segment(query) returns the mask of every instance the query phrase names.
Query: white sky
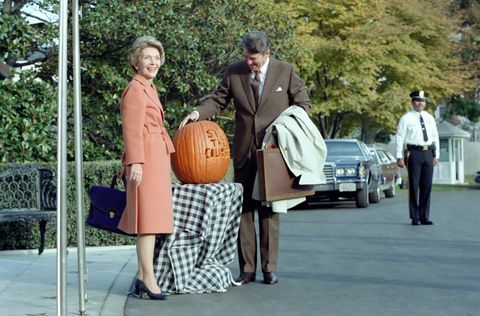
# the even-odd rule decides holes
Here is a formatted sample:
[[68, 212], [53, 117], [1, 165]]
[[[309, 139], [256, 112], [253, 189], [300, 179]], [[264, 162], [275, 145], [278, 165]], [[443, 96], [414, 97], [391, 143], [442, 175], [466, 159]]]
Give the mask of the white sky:
[[[27, 20], [28, 21], [33, 24], [36, 23], [47, 21], [54, 23], [58, 22], [58, 14], [54, 14], [50, 12], [43, 10], [42, 10], [35, 4], [29, 4], [24, 7], [22, 11], [23, 11], [29, 14], [30, 15], [26, 16]], [[38, 19], [34, 18], [33, 16], [40, 18]]]

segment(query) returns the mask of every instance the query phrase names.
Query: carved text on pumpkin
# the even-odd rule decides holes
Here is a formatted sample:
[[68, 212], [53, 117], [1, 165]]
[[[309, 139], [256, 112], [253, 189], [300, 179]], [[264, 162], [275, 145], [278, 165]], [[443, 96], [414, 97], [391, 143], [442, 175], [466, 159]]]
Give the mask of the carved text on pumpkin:
[[212, 158], [229, 158], [229, 146], [225, 139], [223, 139], [222, 135], [219, 135], [216, 130], [212, 129], [208, 129], [206, 133], [209, 143], [207, 144], [207, 148], [205, 148], [205, 156], [207, 159]]

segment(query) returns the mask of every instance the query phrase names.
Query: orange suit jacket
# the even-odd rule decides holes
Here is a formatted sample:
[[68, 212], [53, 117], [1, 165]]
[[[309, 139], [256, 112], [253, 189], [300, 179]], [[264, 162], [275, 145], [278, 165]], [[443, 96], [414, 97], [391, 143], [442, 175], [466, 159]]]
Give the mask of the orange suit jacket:
[[[136, 74], [123, 92], [120, 107], [124, 144], [124, 152], [122, 163], [126, 167], [127, 181], [127, 204], [118, 227], [125, 232], [135, 234], [150, 234], [173, 233], [173, 225], [172, 196], [170, 155], [174, 150], [173, 144], [164, 127], [164, 112], [154, 85], [142, 76]], [[142, 164], [142, 179], [138, 188], [134, 183], [129, 181], [130, 166], [135, 163]]]

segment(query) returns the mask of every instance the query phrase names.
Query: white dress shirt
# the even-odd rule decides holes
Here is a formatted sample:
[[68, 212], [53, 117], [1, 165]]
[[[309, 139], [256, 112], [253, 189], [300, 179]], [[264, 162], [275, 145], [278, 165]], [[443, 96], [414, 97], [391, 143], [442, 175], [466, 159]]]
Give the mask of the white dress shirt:
[[[261, 98], [265, 82], [266, 76], [268, 69], [269, 61], [269, 57], [267, 57], [265, 64], [260, 68], [259, 73], [259, 78], [260, 82], [259, 87], [259, 98], [258, 102], [260, 103]], [[251, 79], [254, 80], [255, 74], [255, 73], [253, 70], [251, 73]], [[194, 113], [195, 111], [198, 119], [199, 113], [199, 112], [195, 110], [191, 112]]]
[[[265, 64], [260, 68], [259, 73], [259, 78], [260, 82], [259, 87], [259, 102], [260, 102], [264, 86], [265, 82], [266, 75], [268, 70], [269, 61], [269, 57], [267, 57]], [[252, 70], [251, 75], [252, 80], [253, 80], [255, 76], [255, 71], [254, 73]]]
[[[435, 155], [438, 160], [440, 152], [439, 147], [440, 145], [438, 132], [436, 122], [433, 116], [429, 113], [425, 111], [418, 112], [413, 109], [402, 116], [397, 127], [396, 142], [396, 159], [403, 158], [403, 152], [406, 145], [413, 145], [422, 146], [435, 144]], [[424, 141], [422, 129], [420, 121], [420, 115], [422, 116], [426, 129], [428, 140]]]

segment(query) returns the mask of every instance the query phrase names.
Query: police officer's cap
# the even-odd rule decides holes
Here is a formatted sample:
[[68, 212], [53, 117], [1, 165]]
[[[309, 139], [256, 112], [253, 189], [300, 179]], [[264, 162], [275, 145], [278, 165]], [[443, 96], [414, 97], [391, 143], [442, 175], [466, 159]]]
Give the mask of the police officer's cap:
[[409, 96], [410, 96], [413, 101], [425, 101], [428, 96], [429, 96], [428, 92], [427, 92], [423, 90], [417, 90], [412, 92], [411, 92]]

